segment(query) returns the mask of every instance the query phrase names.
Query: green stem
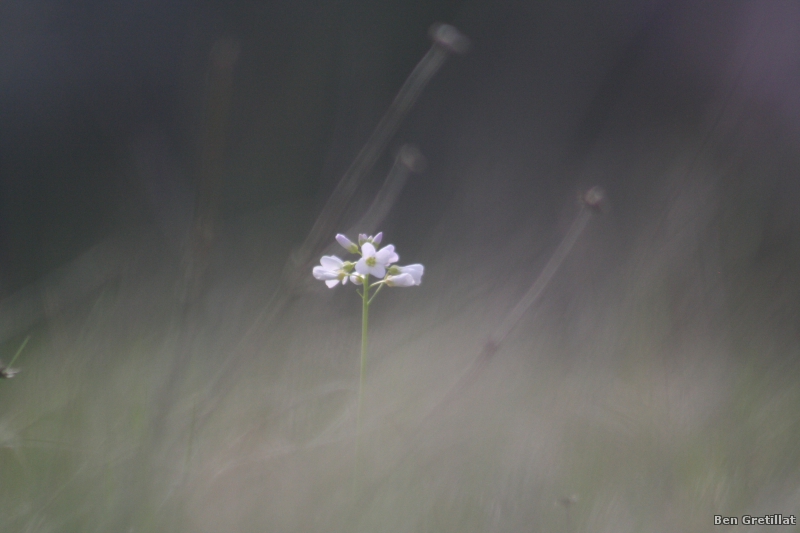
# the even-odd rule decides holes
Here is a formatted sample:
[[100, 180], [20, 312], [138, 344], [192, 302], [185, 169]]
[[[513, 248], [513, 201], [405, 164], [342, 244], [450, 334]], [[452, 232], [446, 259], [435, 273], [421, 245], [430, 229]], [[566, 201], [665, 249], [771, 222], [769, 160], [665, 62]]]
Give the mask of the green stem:
[[14, 363], [27, 344], [31, 336], [27, 336], [8, 365], [8, 367], [11, 367]]
[[369, 291], [368, 278], [364, 280], [362, 296], [362, 336], [361, 343], [360, 374], [357, 409], [356, 446], [353, 487], [354, 485], [354, 495], [357, 496], [358, 486], [358, 476], [360, 439], [361, 427], [363, 393], [365, 385], [367, 349], [367, 341], [369, 305], [370, 300]]
[[378, 293], [385, 284], [386, 283], [380, 282], [373, 284], [373, 288], [376, 284], [379, 286], [370, 298], [369, 297], [368, 304], [376, 297]]

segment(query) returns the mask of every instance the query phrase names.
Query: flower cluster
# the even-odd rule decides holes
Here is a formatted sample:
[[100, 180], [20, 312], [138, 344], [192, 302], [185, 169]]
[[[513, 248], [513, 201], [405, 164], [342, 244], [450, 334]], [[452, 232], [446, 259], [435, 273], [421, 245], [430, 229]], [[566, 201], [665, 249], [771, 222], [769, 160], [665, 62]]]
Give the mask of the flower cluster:
[[385, 285], [392, 287], [409, 287], [421, 284], [421, 279], [425, 268], [420, 264], [402, 266], [392, 265], [400, 259], [392, 244], [378, 249], [383, 237], [382, 232], [374, 236], [359, 235], [358, 244], [351, 241], [345, 236], [341, 234], [336, 235], [337, 242], [350, 253], [361, 255], [361, 258], [354, 262], [343, 260], [336, 256], [323, 256], [320, 261], [320, 266], [313, 267], [313, 275], [316, 279], [324, 281], [329, 288], [334, 288], [338, 283], [346, 284], [348, 280], [357, 285], [369, 285], [369, 275], [380, 280], [370, 286]]

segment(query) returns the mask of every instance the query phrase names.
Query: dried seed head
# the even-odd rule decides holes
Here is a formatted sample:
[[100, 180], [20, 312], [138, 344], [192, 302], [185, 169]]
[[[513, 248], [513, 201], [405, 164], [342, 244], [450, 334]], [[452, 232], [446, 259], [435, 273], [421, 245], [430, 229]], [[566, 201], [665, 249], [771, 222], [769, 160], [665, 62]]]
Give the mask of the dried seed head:
[[412, 172], [417, 173], [423, 172], [426, 168], [427, 162], [425, 158], [417, 147], [409, 144], [404, 144], [397, 153], [397, 160]]
[[582, 197], [582, 202], [588, 207], [598, 212], [604, 212], [607, 202], [607, 198], [604, 189], [598, 186], [594, 186], [584, 193]]
[[468, 38], [461, 33], [452, 25], [436, 23], [429, 29], [429, 35], [434, 42], [452, 52], [459, 54], [464, 54], [470, 49], [470, 42]]

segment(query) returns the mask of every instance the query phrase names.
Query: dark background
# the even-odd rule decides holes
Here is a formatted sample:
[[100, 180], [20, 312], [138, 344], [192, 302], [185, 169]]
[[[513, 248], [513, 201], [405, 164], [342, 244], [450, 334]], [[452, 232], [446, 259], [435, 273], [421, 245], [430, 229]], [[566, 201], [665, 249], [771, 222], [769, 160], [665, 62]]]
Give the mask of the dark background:
[[[728, 271], [743, 273], [766, 258], [784, 273], [780, 281], [794, 287], [799, 213], [800, 64], [796, 26], [798, 7], [790, 2], [716, 4], [689, 2], [463, 2], [4, 2], [0, 14], [0, 265], [0, 294], [8, 296], [107, 237], [170, 224], [190, 214], [198, 184], [199, 144], [210, 47], [220, 38], [237, 38], [242, 48], [235, 70], [220, 202], [222, 220], [292, 202], [306, 202], [312, 215], [296, 219], [306, 227], [390, 103], [401, 83], [429, 46], [426, 29], [435, 21], [452, 22], [474, 41], [470, 54], [451, 59], [430, 85], [392, 143], [389, 153], [403, 142], [416, 142], [429, 160], [428, 172], [411, 180], [386, 226], [398, 240], [420, 243], [446, 212], [463, 211], [460, 239], [465, 243], [488, 242], [526, 226], [541, 225], [546, 243], [555, 240], [577, 192], [599, 182], [611, 196], [617, 252], [641, 238], [644, 221], [674, 216], [677, 199], [696, 188], [705, 190], [686, 220], [704, 212], [712, 221], [699, 232], [707, 245], [721, 248]], [[373, 191], [389, 167], [390, 154], [378, 163], [365, 189]]]
[[362, 144], [412, 68], [429, 46], [427, 30], [432, 22], [454, 18], [459, 2], [4, 2], [0, 16], [2, 26], [0, 106], [0, 174], [2, 181], [2, 294], [31, 281], [96, 242], [149, 215], [146, 209], [169, 209], [168, 201], [159, 201], [158, 194], [191, 195], [195, 186], [209, 51], [218, 38], [232, 38], [240, 40], [240, 59], [236, 67], [222, 199], [223, 217], [296, 198], [311, 198], [332, 187]]

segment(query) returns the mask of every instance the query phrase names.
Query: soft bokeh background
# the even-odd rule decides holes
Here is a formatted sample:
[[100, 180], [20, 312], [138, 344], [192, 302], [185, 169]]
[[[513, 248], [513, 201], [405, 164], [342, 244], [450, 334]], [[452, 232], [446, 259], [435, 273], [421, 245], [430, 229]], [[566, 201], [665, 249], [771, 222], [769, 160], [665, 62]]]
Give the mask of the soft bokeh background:
[[[0, 530], [9, 532], [492, 531], [705, 532], [713, 529], [713, 515], [800, 514], [800, 9], [795, 2], [491, 2], [487, 1], [89, 2], [10, 0], [0, 6], [0, 356], [7, 363], [27, 336], [17, 378], [0, 382]], [[470, 54], [452, 57], [432, 81], [351, 204], [341, 228], [360, 216], [403, 142], [414, 142], [427, 158], [427, 171], [412, 176], [382, 228], [405, 262], [427, 265], [421, 288], [385, 290], [373, 304], [360, 477], [353, 485], [360, 303], [350, 286], [328, 291], [320, 281], [278, 299], [284, 265], [413, 67], [430, 46], [425, 32], [433, 22], [451, 22], [473, 40]], [[237, 42], [215, 225], [191, 299], [185, 298], [187, 245], [200, 179], [210, 51], [222, 38]], [[605, 214], [594, 216], [546, 291], [471, 384], [442, 404], [492, 332], [535, 279], [579, 211], [577, 196], [592, 185], [604, 186], [610, 200]], [[736, 531], [800, 531], [795, 527], [739, 526]]]

